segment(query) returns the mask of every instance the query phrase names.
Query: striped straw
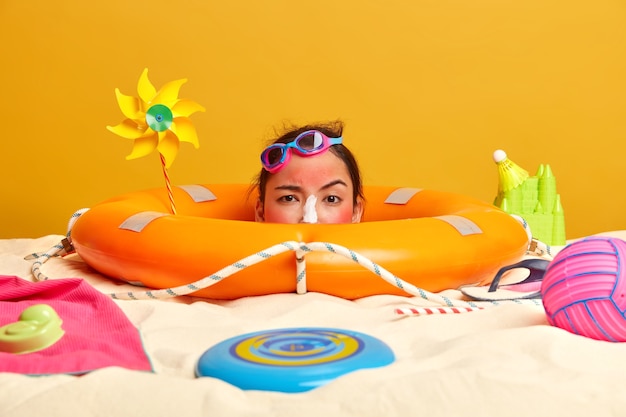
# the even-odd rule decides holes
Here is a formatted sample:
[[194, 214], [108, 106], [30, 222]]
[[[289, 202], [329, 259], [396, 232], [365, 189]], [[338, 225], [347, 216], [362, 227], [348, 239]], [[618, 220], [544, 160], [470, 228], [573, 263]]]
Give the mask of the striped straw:
[[172, 214], [176, 215], [177, 214], [175, 205], [174, 200], [171, 184], [165, 160], [163, 154], [159, 154], [160, 156], [161, 163], [163, 172], [165, 179], [168, 196], [172, 213]]
[[481, 307], [413, 307], [411, 308], [399, 308], [395, 309], [395, 313], [399, 315], [425, 315], [448, 314], [457, 314], [476, 311], [484, 309]]

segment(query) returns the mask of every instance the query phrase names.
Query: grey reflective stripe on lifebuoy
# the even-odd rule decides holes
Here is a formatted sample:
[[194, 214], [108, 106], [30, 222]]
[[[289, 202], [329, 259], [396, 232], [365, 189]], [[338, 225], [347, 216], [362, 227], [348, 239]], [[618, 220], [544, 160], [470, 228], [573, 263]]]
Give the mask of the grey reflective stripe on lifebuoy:
[[205, 187], [201, 185], [183, 185], [177, 187], [183, 190], [192, 198], [194, 202], [198, 203], [216, 200], [217, 198], [212, 191]]
[[453, 226], [462, 236], [484, 233], [477, 224], [470, 220], [464, 217], [457, 215], [444, 215], [433, 217], [443, 221]]
[[159, 212], [151, 211], [143, 211], [135, 214], [127, 218], [118, 228], [137, 232], [141, 232], [149, 223], [158, 218], [169, 215], [168, 213]]
[[418, 188], [410, 188], [407, 187], [403, 188], [399, 188], [390, 193], [384, 202], [386, 204], [391, 204], [404, 205], [408, 203], [413, 196], [423, 190]]

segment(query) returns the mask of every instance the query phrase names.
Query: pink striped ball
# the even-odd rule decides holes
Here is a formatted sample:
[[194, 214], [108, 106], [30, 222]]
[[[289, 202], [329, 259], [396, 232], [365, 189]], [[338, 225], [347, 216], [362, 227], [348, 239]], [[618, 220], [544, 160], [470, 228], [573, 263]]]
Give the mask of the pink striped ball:
[[626, 264], [626, 242], [620, 239], [605, 237], [590, 237], [570, 244], [558, 253], [547, 269], [541, 288], [543, 304], [550, 324], [576, 334], [599, 340], [614, 342], [626, 342], [626, 278], [624, 268]]

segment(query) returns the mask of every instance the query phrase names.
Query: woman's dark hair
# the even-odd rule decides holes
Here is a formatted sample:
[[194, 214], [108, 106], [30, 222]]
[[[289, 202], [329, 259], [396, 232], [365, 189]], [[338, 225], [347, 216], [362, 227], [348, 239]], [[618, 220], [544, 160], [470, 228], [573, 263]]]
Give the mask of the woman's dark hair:
[[[359, 198], [364, 199], [362, 181], [359, 167], [355, 157], [349, 149], [342, 144], [330, 146], [329, 150], [344, 162], [348, 170], [353, 186], [353, 204], [356, 205]], [[341, 137], [343, 132], [344, 124], [338, 120], [330, 122], [318, 124], [314, 124], [298, 127], [287, 128], [288, 130], [268, 145], [276, 143], [288, 143], [294, 140], [300, 134], [309, 130], [317, 130], [329, 137], [334, 138]], [[258, 190], [260, 201], [264, 203], [267, 180], [271, 174], [262, 168], [251, 185]]]

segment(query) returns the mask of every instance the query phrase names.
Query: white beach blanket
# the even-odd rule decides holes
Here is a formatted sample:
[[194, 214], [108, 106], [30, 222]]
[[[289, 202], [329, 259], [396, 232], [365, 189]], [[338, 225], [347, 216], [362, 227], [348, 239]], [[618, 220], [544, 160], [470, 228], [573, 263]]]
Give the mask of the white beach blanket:
[[[155, 372], [133, 371], [115, 367], [100, 369], [82, 376], [56, 375], [36, 377], [0, 372], [0, 415], [4, 417], [61, 416], [271, 416], [431, 416], [597, 416], [626, 414], [626, 344], [595, 341], [548, 325], [541, 306], [508, 304], [462, 314], [402, 316], [395, 313], [395, 308], [438, 305], [421, 299], [392, 296], [376, 296], [350, 301], [318, 293], [282, 294], [218, 302], [190, 297], [184, 297], [161, 301], [115, 301], [140, 332]], [[396, 361], [385, 367], [355, 371], [308, 392], [294, 394], [264, 391], [244, 391], [216, 378], [196, 378], [193, 372], [199, 357], [210, 347], [226, 339], [249, 332], [292, 327], [331, 327], [361, 332], [380, 339], [394, 351]], [[0, 239], [0, 274], [17, 276], [32, 281], [30, 262], [23, 259], [26, 254], [48, 250], [62, 236], [48, 236], [37, 239]], [[94, 272], [76, 257], [52, 259], [42, 268], [51, 279], [79, 277], [106, 293], [138, 288], [110, 280]], [[452, 298], [460, 298], [460, 292], [451, 289], [444, 294]], [[624, 237], [626, 233], [614, 232], [613, 236]]]

